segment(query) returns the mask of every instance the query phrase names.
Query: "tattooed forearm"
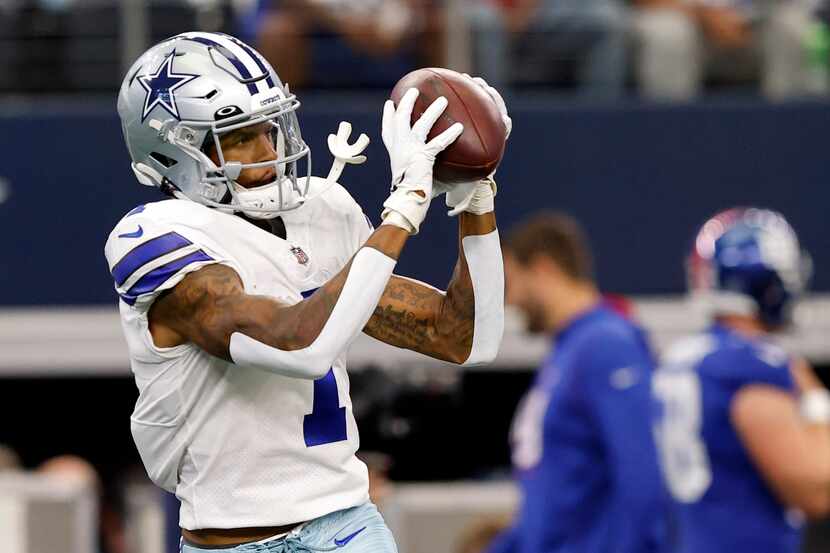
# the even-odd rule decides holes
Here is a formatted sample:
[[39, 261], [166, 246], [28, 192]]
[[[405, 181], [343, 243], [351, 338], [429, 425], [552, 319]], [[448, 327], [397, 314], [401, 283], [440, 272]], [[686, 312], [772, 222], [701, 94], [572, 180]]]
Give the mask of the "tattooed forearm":
[[492, 213], [482, 216], [464, 214], [460, 215], [459, 256], [452, 278], [445, 294], [419, 282], [394, 276], [390, 280], [377, 308], [363, 331], [368, 334], [391, 345], [414, 350], [436, 358], [462, 364], [469, 356], [472, 346], [475, 322], [475, 302], [472, 284], [461, 241], [465, 236], [486, 234], [495, 230], [495, 218]]
[[472, 347], [475, 311], [474, 295], [467, 266], [465, 260], [459, 260], [455, 268], [440, 314], [437, 320], [438, 333], [454, 338], [454, 343], [456, 347], [468, 353]]
[[412, 349], [421, 348], [428, 341], [430, 334], [430, 327], [428, 318], [420, 318], [414, 313], [405, 309], [395, 309], [391, 304], [384, 307], [378, 306], [375, 310], [371, 320], [366, 329], [367, 333], [378, 339], [387, 343], [405, 344]]
[[365, 327], [364, 332], [377, 339], [389, 344], [434, 356], [437, 338], [435, 320], [444, 297], [441, 292], [417, 282], [397, 276], [392, 276], [376, 309]]
[[423, 284], [396, 276], [392, 277], [377, 308], [364, 330], [367, 334], [388, 344], [420, 352], [435, 358], [453, 362], [463, 362], [469, 353], [472, 343], [474, 302], [470, 287], [460, 282], [464, 277], [465, 269], [457, 265], [449, 291], [445, 294]]
[[436, 291], [427, 287], [423, 286], [418, 283], [401, 278], [394, 278], [390, 280], [384, 293], [384, 296], [410, 307], [418, 309], [428, 309], [433, 307]]

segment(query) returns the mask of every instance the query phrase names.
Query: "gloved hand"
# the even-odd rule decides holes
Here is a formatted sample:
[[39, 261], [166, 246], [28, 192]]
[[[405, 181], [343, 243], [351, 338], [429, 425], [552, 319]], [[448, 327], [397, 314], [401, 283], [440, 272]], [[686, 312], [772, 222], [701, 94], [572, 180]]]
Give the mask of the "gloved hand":
[[480, 215], [494, 211], [494, 201], [497, 191], [497, 185], [492, 175], [478, 181], [457, 183], [449, 186], [436, 180], [433, 185], [433, 198], [446, 193], [445, 203], [450, 209], [447, 214], [452, 217], [464, 212]]
[[[451, 208], [447, 215], [455, 216], [464, 211], [480, 215], [494, 210], [494, 198], [497, 192], [497, 186], [493, 178], [495, 173], [479, 181], [449, 185], [436, 181], [433, 186], [433, 198], [446, 193], [445, 204]], [[509, 116], [503, 97], [495, 88], [487, 84], [485, 80], [479, 77], [474, 78], [467, 74], [463, 75], [471, 79], [483, 89], [491, 98], [497, 107], [506, 128], [505, 141], [509, 138], [512, 128], [512, 120]]]
[[392, 101], [388, 99], [384, 106], [382, 124], [382, 139], [389, 154], [392, 177], [392, 192], [385, 202], [382, 214], [383, 224], [394, 224], [416, 235], [421, 223], [425, 217], [433, 194], [433, 167], [436, 156], [453, 142], [463, 131], [463, 125], [457, 122], [427, 143], [426, 139], [431, 128], [447, 107], [447, 99], [443, 97], [436, 99], [412, 126], [410, 122], [413, 110], [419, 91], [413, 87], [405, 93], [396, 109]]
[[508, 139], [512, 131], [512, 120], [509, 116], [505, 102], [498, 90], [491, 86], [481, 77], [472, 77], [465, 73], [464, 76], [470, 78], [484, 90], [491, 98], [496, 105], [506, 129], [505, 141]]

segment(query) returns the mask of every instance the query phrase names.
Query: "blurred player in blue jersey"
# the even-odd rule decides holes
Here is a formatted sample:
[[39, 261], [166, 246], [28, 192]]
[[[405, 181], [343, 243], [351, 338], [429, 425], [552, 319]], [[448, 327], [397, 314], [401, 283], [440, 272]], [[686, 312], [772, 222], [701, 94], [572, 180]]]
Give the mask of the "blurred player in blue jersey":
[[530, 331], [551, 334], [554, 346], [540, 368], [534, 384], [521, 403], [511, 433], [512, 459], [524, 498], [512, 528], [492, 544], [490, 553], [574, 553], [641, 553], [659, 550], [664, 530], [665, 497], [652, 432], [653, 409], [650, 388], [653, 360], [642, 331], [604, 302], [593, 281], [591, 256], [582, 231], [575, 221], [564, 215], [541, 213], [515, 229], [504, 244], [508, 304], [516, 305], [527, 317]]
[[820, 517], [830, 509], [830, 396], [804, 361], [795, 359], [769, 341], [768, 333], [787, 324], [793, 300], [803, 289], [809, 273], [809, 258], [801, 252], [795, 232], [779, 213], [757, 209], [733, 209], [720, 213], [705, 223], [698, 234], [688, 264], [691, 292], [711, 313], [711, 325], [704, 333], [684, 339], [669, 349], [654, 379], [654, 391], [663, 408], [655, 433], [667, 484], [676, 505], [679, 551], [717, 553], [793, 553], [799, 550], [801, 513]]

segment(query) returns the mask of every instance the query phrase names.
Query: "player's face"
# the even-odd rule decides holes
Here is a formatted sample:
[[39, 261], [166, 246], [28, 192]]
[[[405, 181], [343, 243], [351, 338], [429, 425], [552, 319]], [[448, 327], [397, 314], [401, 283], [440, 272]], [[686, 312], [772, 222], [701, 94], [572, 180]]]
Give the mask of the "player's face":
[[[221, 136], [220, 141], [225, 162], [232, 161], [244, 164], [264, 162], [277, 160], [278, 156], [273, 135], [277, 130], [271, 122], [265, 122], [260, 124], [237, 129]], [[264, 167], [260, 168], [249, 168], [243, 169], [236, 181], [241, 186], [245, 188], [252, 188], [268, 184], [274, 181], [276, 177], [276, 171], [274, 167]], [[219, 160], [216, 148], [212, 146], [209, 155], [214, 163], [219, 164]]]
[[521, 310], [526, 319], [528, 331], [535, 333], [546, 331], [546, 314], [535, 290], [538, 280], [538, 276], [532, 268], [521, 263], [512, 255], [507, 252], [504, 256], [505, 268], [506, 304], [514, 306]]

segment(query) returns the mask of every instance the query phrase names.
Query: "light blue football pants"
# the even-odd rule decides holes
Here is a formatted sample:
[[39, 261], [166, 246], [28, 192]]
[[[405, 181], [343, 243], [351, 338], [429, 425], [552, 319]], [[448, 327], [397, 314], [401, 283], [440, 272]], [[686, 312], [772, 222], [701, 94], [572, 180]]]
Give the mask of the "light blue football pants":
[[283, 537], [261, 543], [244, 544], [228, 548], [200, 548], [183, 542], [180, 553], [312, 553], [325, 552], [348, 553], [397, 553], [397, 547], [391, 532], [374, 504], [367, 503], [360, 506], [335, 512], [313, 520], [289, 533]]

